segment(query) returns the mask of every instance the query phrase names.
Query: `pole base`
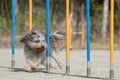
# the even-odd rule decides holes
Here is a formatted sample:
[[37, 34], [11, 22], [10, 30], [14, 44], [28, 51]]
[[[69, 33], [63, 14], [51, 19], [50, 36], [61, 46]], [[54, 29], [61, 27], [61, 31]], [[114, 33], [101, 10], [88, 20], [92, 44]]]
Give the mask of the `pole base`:
[[14, 68], [15, 66], [15, 60], [12, 60], [11, 63], [11, 67]]
[[47, 63], [46, 66], [46, 72], [49, 73], [50, 71], [50, 63]]
[[47, 57], [46, 60], [46, 72], [49, 73], [50, 71], [50, 57]]
[[110, 79], [114, 79], [114, 70], [110, 70]]
[[70, 73], [70, 66], [66, 66], [66, 75], [69, 75]]
[[91, 68], [87, 68], [87, 77], [91, 77]]

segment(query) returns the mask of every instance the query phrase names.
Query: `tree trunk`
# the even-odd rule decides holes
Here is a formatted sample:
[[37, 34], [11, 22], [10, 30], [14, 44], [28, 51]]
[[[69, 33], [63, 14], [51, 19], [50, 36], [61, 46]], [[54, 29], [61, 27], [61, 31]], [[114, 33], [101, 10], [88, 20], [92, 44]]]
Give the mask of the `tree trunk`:
[[51, 25], [53, 28], [53, 24], [54, 14], [54, 4], [53, 6], [54, 2], [55, 1], [51, 0], [51, 14], [50, 12], [51, 18]]
[[18, 4], [18, 0], [15, 0], [15, 15], [16, 17], [19, 11]]
[[102, 28], [101, 33], [102, 39], [105, 39], [107, 36], [107, 31], [108, 19], [108, 8], [109, 0], [104, 0], [103, 11], [103, 17]]

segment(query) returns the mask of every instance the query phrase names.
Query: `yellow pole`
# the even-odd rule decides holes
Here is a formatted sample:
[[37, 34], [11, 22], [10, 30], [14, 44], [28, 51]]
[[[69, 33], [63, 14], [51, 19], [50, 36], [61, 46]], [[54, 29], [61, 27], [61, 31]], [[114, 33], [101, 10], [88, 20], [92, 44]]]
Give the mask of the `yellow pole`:
[[111, 6], [110, 10], [111, 8], [110, 13], [110, 78], [114, 78], [114, 0], [111, 0], [110, 5], [111, 3], [110, 7]]
[[83, 20], [82, 23], [83, 21], [82, 26], [82, 47], [84, 50], [85, 46], [85, 23], [84, 18], [83, 16]]
[[32, 0], [29, 0], [29, 32], [33, 31], [32, 30]]
[[72, 14], [70, 15], [69, 13], [69, 26], [70, 32], [70, 36], [69, 43], [70, 41], [69, 47], [70, 45], [70, 50], [72, 50], [72, 23], [71, 25], [72, 19]]
[[69, 17], [69, 0], [66, 0], [66, 74], [69, 74], [70, 72], [70, 50], [69, 52], [70, 46], [70, 29], [69, 22], [70, 24]]
[[70, 44], [69, 47], [70, 45], [70, 50], [72, 50], [72, 30], [71, 23], [69, 27], [70, 27], [70, 39], [69, 40]]

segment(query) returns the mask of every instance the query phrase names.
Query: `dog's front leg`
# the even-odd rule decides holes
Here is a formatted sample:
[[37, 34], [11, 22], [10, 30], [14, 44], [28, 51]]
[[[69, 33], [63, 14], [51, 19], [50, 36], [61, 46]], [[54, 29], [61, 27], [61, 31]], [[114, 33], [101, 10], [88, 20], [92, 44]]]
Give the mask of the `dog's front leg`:
[[[38, 69], [40, 63], [41, 64], [45, 66], [46, 64], [46, 58], [44, 54], [41, 58], [42, 59], [40, 59], [36, 62], [35, 62], [33, 66], [37, 69]], [[55, 67], [50, 64], [50, 68], [55, 69], [57, 69]]]
[[39, 64], [41, 64], [44, 59], [45, 55], [44, 53], [36, 56], [36, 60], [32, 66], [34, 69], [38, 69], [39, 68]]
[[37, 70], [39, 66], [40, 62], [40, 60], [38, 60], [32, 65], [32, 69]]
[[25, 71], [30, 72], [32, 72], [32, 66], [33, 62], [29, 59], [27, 60], [26, 61]]

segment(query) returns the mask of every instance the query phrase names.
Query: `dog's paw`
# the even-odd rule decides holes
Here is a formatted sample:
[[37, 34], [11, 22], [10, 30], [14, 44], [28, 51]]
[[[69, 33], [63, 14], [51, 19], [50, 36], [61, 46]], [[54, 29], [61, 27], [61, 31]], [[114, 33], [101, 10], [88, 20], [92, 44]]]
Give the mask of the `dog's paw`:
[[37, 67], [33, 66], [30, 68], [34, 71], [38, 70], [37, 69]]
[[62, 66], [64, 65], [60, 63], [59, 66], [58, 64], [59, 69], [64, 69], [66, 67]]
[[28, 72], [32, 72], [32, 68], [30, 67], [25, 67], [25, 71]]

